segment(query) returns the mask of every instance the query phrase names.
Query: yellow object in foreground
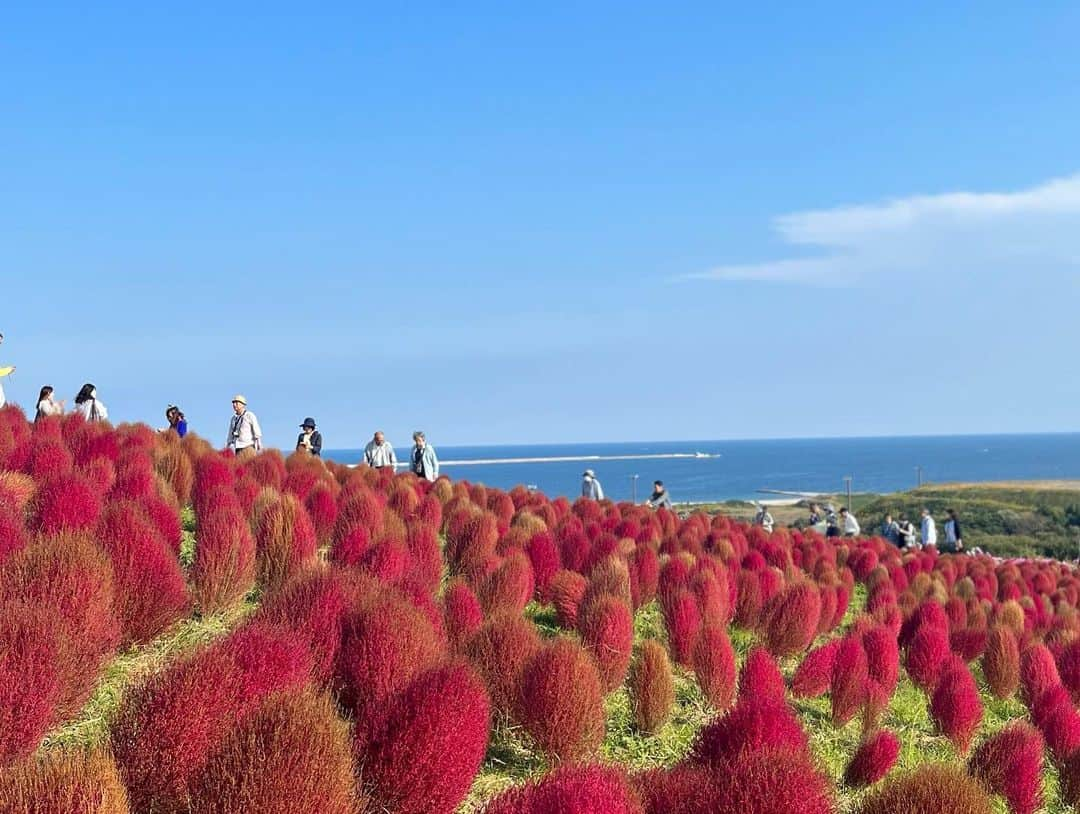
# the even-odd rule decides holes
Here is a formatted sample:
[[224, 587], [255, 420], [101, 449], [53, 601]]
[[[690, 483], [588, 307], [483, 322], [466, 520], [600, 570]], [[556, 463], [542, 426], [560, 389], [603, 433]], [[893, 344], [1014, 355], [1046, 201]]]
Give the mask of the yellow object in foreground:
[[0, 377], [4, 377], [10, 374], [15, 371], [15, 366], [4, 366], [0, 368]]

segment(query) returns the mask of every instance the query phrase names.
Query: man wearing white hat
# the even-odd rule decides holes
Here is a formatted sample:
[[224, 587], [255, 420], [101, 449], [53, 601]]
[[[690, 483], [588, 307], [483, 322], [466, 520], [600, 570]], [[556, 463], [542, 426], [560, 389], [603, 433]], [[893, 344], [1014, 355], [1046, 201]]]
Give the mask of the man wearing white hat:
[[237, 458], [243, 459], [252, 457], [260, 450], [262, 433], [257, 418], [254, 413], [248, 410], [246, 399], [243, 395], [235, 395], [232, 401], [234, 412], [230, 425], [227, 447], [233, 451]]
[[604, 495], [602, 487], [593, 470], [588, 469], [583, 473], [582, 492], [582, 497], [594, 500], [604, 500]]

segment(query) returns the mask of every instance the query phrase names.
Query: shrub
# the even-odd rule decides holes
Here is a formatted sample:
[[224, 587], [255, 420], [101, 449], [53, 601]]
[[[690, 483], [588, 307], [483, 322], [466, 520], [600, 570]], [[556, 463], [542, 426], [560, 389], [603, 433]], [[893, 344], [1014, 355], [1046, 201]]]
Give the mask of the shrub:
[[211, 504], [198, 519], [194, 567], [192, 571], [196, 597], [204, 615], [230, 606], [240, 600], [255, 584], [255, 545], [248, 522], [237, 500], [231, 491], [222, 491], [205, 502]]
[[45, 733], [55, 719], [56, 706], [62, 694], [61, 678], [57, 661], [57, 646], [52, 613], [45, 609], [17, 602], [8, 602], [0, 605], [0, 765], [28, 756], [36, 749]]
[[28, 540], [24, 527], [22, 519], [17, 512], [0, 502], [0, 567], [11, 556], [21, 551], [26, 547]]
[[69, 474], [73, 468], [73, 459], [61, 440], [57, 439], [46, 438], [34, 442], [30, 450], [29, 459], [25, 468], [25, 472], [36, 480], [41, 481]]
[[540, 638], [534, 625], [524, 617], [505, 614], [490, 619], [482, 625], [465, 646], [465, 654], [486, 685], [493, 707], [505, 714], [512, 714], [518, 706], [521, 676], [524, 669], [541, 647]]
[[978, 746], [968, 763], [969, 772], [987, 788], [1007, 800], [1013, 814], [1033, 814], [1042, 805], [1043, 761], [1044, 744], [1040, 733], [1026, 722], [1015, 722], [996, 733]]
[[701, 630], [702, 623], [696, 597], [688, 591], [680, 590], [668, 603], [663, 605], [665, 623], [667, 628], [669, 646], [673, 660], [677, 663], [688, 667], [692, 666], [693, 649]]
[[830, 689], [832, 716], [834, 724], [839, 726], [851, 720], [863, 705], [867, 698], [868, 671], [866, 654], [859, 637], [850, 635], [843, 639], [836, 653]]
[[816, 698], [826, 693], [832, 683], [833, 667], [841, 643], [841, 639], [833, 639], [809, 652], [798, 667], [792, 679], [792, 693], [799, 698]]
[[484, 810], [484, 814], [598, 814], [642, 814], [642, 807], [622, 770], [615, 767], [595, 765], [561, 767], [534, 782], [512, 788], [490, 801]]
[[744, 569], [738, 572], [737, 579], [737, 598], [735, 616], [735, 621], [738, 626], [750, 630], [756, 629], [760, 623], [763, 600], [760, 581], [756, 572]]
[[180, 514], [177, 507], [164, 498], [156, 494], [151, 494], [138, 501], [144, 513], [158, 531], [161, 538], [175, 557], [179, 557], [183, 532]]
[[585, 593], [587, 586], [587, 580], [580, 574], [574, 571], [563, 569], [556, 572], [552, 577], [549, 583], [549, 593], [556, 612], [556, 619], [558, 624], [565, 629], [576, 629], [579, 605]]
[[701, 729], [693, 745], [688, 760], [692, 763], [721, 769], [746, 751], [775, 750], [805, 753], [808, 749], [808, 740], [797, 719], [784, 701], [768, 696], [744, 695], [729, 713], [711, 722]]
[[28, 476], [14, 471], [4, 471], [0, 468], [0, 506], [20, 516], [32, 505], [37, 486], [34, 480]]
[[154, 466], [157, 473], [168, 483], [180, 505], [188, 505], [191, 501], [195, 477], [194, 468], [189, 457], [180, 444], [159, 445], [154, 451]]
[[578, 625], [583, 644], [589, 652], [597, 666], [603, 692], [607, 694], [622, 684], [626, 676], [632, 654], [633, 642], [633, 618], [629, 606], [622, 600], [610, 595], [604, 595], [584, 607]]
[[628, 687], [635, 724], [639, 730], [648, 733], [656, 733], [669, 716], [674, 703], [674, 684], [671, 666], [666, 651], [658, 642], [648, 639], [640, 645], [629, 674]]
[[484, 511], [473, 515], [459, 528], [452, 526], [447, 530], [445, 554], [452, 573], [469, 573], [482, 566], [489, 557], [494, 554], [499, 536], [498, 519], [492, 512]]
[[693, 651], [693, 666], [697, 682], [707, 702], [716, 710], [723, 711], [730, 707], [735, 697], [737, 674], [736, 670], [735, 653], [724, 628], [708, 625], [702, 628]]
[[489, 703], [481, 681], [465, 664], [457, 663], [436, 668], [420, 675], [391, 703], [384, 728], [369, 745], [359, 740], [358, 753], [363, 765], [363, 780], [375, 805], [403, 814], [451, 814], [465, 797], [479, 769], [487, 748], [489, 725]]
[[211, 757], [193, 784], [190, 809], [193, 814], [229, 814], [242, 811], [288, 814], [299, 811], [324, 812], [328, 814], [352, 814], [357, 810], [352, 755], [347, 724], [338, 717], [332, 703], [324, 696], [310, 692], [294, 691], [271, 695], [249, 716], [231, 731]]
[[101, 498], [85, 477], [75, 472], [45, 481], [38, 489], [34, 498], [34, 527], [46, 534], [56, 534], [66, 531], [77, 531], [91, 528], [96, 524], [101, 513]]
[[886, 700], [892, 695], [897, 685], [899, 677], [899, 652], [895, 632], [884, 626], [878, 625], [862, 635], [862, 644], [867, 656], [868, 676], [877, 685]]
[[471, 637], [483, 624], [484, 616], [478, 599], [469, 586], [461, 578], [454, 578], [447, 587], [443, 597], [444, 615], [444, 622], [451, 651], [461, 651]]
[[740, 672], [739, 681], [739, 698], [751, 695], [762, 698], [783, 701], [785, 697], [785, 682], [777, 662], [764, 648], [755, 647], [748, 653]]
[[147, 641], [186, 614], [189, 604], [187, 589], [180, 566], [161, 540], [156, 530], [134, 502], [120, 501], [109, 505], [101, 518], [97, 532], [99, 544], [108, 555], [113, 569], [116, 594], [116, 610], [122, 627], [122, 644]]
[[547, 601], [549, 595], [548, 590], [550, 582], [555, 573], [561, 568], [561, 557], [560, 552], [551, 535], [547, 532], [541, 532], [532, 536], [526, 544], [525, 549], [533, 569], [536, 590], [538, 598], [542, 601]]
[[519, 714], [523, 726], [547, 758], [553, 761], [574, 761], [590, 757], [598, 747], [604, 735], [604, 718], [600, 682], [595, 666], [584, 650], [569, 638], [558, 637], [543, 647], [524, 669], [522, 676], [521, 707]]
[[[1080, 747], [1080, 714], [1073, 706], [1066, 691], [1063, 696], [1054, 700], [1045, 700], [1040, 702], [1040, 707], [1032, 712], [1044, 737], [1047, 746], [1053, 755], [1059, 762], [1064, 760]], [[1051, 697], [1056, 694], [1052, 690], [1045, 694]]]
[[112, 569], [105, 555], [81, 535], [64, 534], [57, 537], [43, 538], [11, 559], [0, 576], [0, 603], [19, 601], [50, 614], [55, 635], [55, 661], [60, 687], [57, 703], [57, 717], [63, 719], [73, 715], [90, 696], [102, 665], [114, 652], [120, 642], [120, 628], [114, 609], [114, 590]]
[[108, 755], [100, 751], [88, 752], [79, 750], [61, 751], [54, 750], [45, 753], [40, 759], [22, 762], [0, 772], [0, 810], [8, 814], [129, 814], [128, 798], [114, 762]]
[[981, 661], [984, 674], [992, 694], [999, 699], [1006, 699], [1015, 694], [1020, 684], [1020, 658], [1019, 645], [1016, 637], [1011, 628], [1002, 625], [994, 627], [989, 633], [986, 648]]
[[371, 547], [371, 536], [366, 526], [360, 524], [356, 524], [336, 534], [330, 550], [329, 557], [330, 561], [340, 565], [349, 566], [360, 566]]
[[870, 786], [884, 778], [896, 763], [900, 748], [900, 741], [893, 732], [883, 729], [868, 737], [859, 747], [846, 768], [843, 779], [845, 784], [855, 787]]
[[942, 733], [948, 737], [960, 754], [966, 753], [974, 734], [982, 720], [983, 708], [975, 681], [967, 667], [959, 657], [952, 657], [943, 667], [931, 699], [930, 710], [933, 718]]
[[481, 581], [478, 587], [477, 595], [486, 615], [493, 615], [499, 613], [520, 614], [533, 594], [534, 582], [531, 565], [528, 557], [522, 552], [518, 551], [509, 555], [500, 566]]
[[832, 814], [834, 807], [832, 788], [828, 780], [814, 765], [808, 753], [781, 749], [763, 749], [743, 752], [734, 759], [717, 781], [715, 787], [712, 812], [744, 812], [748, 814], [772, 814], [777, 811], [786, 814]]
[[311, 519], [320, 545], [325, 545], [330, 542], [337, 516], [338, 508], [336, 498], [331, 487], [324, 482], [320, 482], [311, 489], [303, 499], [303, 503]]
[[293, 494], [281, 494], [258, 514], [255, 526], [258, 577], [261, 584], [271, 590], [278, 588], [314, 558], [316, 550], [316, 537], [314, 527], [307, 512]]
[[1035, 644], [1022, 651], [1020, 665], [1020, 682], [1023, 698], [1030, 708], [1046, 691], [1062, 683], [1052, 653], [1044, 644]]
[[821, 611], [820, 595], [815, 584], [803, 581], [790, 585], [768, 602], [763, 613], [764, 642], [769, 651], [781, 658], [805, 651], [810, 645], [816, 635]]
[[379, 729], [391, 698], [421, 672], [434, 666], [444, 654], [430, 622], [421, 611], [405, 600], [394, 595], [383, 595], [366, 607], [346, 617], [342, 624], [342, 639], [335, 670], [335, 682], [341, 701], [354, 715], [356, 722], [356, 737], [358, 742]]
[[341, 644], [343, 623], [345, 616], [358, 610], [381, 593], [380, 587], [371, 578], [359, 573], [335, 568], [313, 569], [298, 576], [264, 602], [255, 616], [256, 620], [288, 630], [305, 642], [313, 659], [313, 674], [318, 683], [330, 684]]
[[916, 632], [908, 648], [905, 666], [910, 677], [915, 684], [927, 692], [931, 691], [937, 683], [939, 673], [946, 660], [950, 657], [951, 651], [948, 635], [944, 629], [935, 625], [923, 625]]
[[962, 768], [951, 765], [926, 763], [907, 773], [889, 778], [883, 786], [866, 797], [857, 809], [858, 814], [924, 814], [929, 811], [938, 814], [991, 814], [992, 806], [988, 794], [977, 781], [965, 774]]

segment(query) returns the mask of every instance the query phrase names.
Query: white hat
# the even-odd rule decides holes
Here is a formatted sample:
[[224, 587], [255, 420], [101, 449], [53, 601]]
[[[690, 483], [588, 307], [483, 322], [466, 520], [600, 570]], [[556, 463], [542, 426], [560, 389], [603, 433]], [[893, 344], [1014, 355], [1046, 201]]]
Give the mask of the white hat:
[[591, 469], [587, 469], [583, 474], [583, 476], [590, 477], [595, 477], [595, 472]]
[[247, 407], [247, 402], [245, 396], [238, 394], [233, 397], [232, 402], [237, 403], [238, 402]]

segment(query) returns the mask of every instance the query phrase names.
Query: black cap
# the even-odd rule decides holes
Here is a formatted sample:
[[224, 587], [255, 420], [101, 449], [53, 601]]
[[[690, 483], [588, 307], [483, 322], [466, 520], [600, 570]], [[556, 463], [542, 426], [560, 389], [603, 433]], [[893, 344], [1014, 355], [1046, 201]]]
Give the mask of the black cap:
[[299, 426], [302, 428], [315, 428], [316, 426], [315, 420], [311, 417], [308, 417], [304, 419], [304, 422]]

